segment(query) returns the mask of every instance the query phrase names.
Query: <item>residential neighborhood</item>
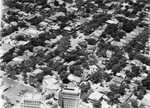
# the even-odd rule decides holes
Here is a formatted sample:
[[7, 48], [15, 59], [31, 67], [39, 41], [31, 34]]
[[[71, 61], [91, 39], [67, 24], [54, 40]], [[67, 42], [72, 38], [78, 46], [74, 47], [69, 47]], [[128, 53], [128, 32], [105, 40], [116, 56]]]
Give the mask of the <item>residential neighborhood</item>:
[[1, 9], [2, 13], [0, 23], [1, 27], [0, 42], [0, 108], [150, 108], [150, 0], [2, 0]]

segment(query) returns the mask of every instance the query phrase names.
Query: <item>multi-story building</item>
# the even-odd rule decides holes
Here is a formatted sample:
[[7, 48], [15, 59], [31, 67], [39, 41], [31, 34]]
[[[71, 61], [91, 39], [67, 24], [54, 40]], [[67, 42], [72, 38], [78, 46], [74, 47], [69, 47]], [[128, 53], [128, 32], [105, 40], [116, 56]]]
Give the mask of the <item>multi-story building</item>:
[[22, 100], [21, 105], [20, 103], [20, 108], [42, 108], [41, 105], [42, 101], [41, 103], [41, 94], [39, 93], [26, 93]]
[[64, 88], [59, 92], [59, 98], [58, 103], [61, 108], [79, 108], [80, 96], [80, 89], [77, 87], [70, 87], [68, 86]]

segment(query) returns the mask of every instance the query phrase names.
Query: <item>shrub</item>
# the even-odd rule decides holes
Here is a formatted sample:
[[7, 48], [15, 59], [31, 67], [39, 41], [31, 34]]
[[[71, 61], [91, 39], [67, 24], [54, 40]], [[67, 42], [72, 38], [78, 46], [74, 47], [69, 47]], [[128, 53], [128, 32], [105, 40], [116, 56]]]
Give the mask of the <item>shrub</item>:
[[15, 40], [20, 41], [25, 41], [26, 40], [24, 36], [22, 35], [17, 35], [15, 39]]
[[94, 73], [90, 76], [90, 80], [94, 83], [98, 83], [103, 81], [101, 80], [103, 80], [101, 71], [98, 71]]
[[136, 26], [134, 22], [132, 21], [127, 21], [127, 23], [123, 23], [123, 30], [127, 32], [128, 33], [129, 33], [134, 30], [134, 29]]
[[85, 40], [88, 41], [86, 42], [90, 45], [95, 45], [97, 43], [96, 39], [90, 38]]

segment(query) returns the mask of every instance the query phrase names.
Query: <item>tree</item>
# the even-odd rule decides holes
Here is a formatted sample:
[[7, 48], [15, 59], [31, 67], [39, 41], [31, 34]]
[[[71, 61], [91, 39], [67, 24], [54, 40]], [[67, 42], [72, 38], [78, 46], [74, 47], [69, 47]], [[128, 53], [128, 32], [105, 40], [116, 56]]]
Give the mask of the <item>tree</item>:
[[51, 67], [53, 63], [54, 63], [52, 59], [51, 59], [47, 62], [47, 66], [50, 67]]
[[110, 100], [113, 104], [116, 103], [118, 103], [119, 102], [118, 97], [119, 99], [120, 95], [119, 93], [114, 94], [113, 92], [107, 92], [107, 95]]
[[24, 27], [28, 27], [28, 26], [25, 22], [21, 21], [19, 23], [18, 21], [18, 26], [22, 28]]
[[8, 63], [9, 62], [14, 58], [13, 55], [14, 54], [10, 54], [6, 55], [2, 57], [3, 61], [4, 62]]
[[72, 65], [68, 67], [70, 68], [69, 69], [70, 73], [74, 74], [76, 76], [81, 77], [82, 73], [82, 70], [80, 66], [78, 65], [74, 66], [76, 65]]
[[95, 45], [97, 43], [96, 39], [92, 38], [88, 38], [90, 39], [86, 39], [86, 40], [89, 45]]
[[101, 103], [102, 102], [98, 101], [95, 100], [93, 104], [93, 108], [101, 108]]
[[144, 96], [146, 93], [146, 87], [141, 86], [143, 85], [138, 85], [138, 86], [135, 90], [134, 95], [138, 97], [136, 98], [142, 100]]
[[16, 73], [16, 71], [14, 71], [14, 69], [11, 65], [7, 65], [6, 68], [6, 72], [8, 76], [9, 77], [13, 79], [15, 78], [16, 80], [16, 75], [15, 77]]
[[76, 61], [79, 57], [75, 54], [70, 54], [66, 53], [64, 58], [66, 62]]
[[115, 94], [119, 94], [118, 93], [122, 95], [124, 95], [125, 91], [125, 86], [121, 85], [120, 87], [115, 84], [111, 84], [109, 87], [111, 91]]
[[98, 71], [94, 73], [90, 76], [90, 80], [94, 83], [98, 83], [103, 81], [103, 78], [102, 73], [99, 69]]
[[136, 76], [140, 75], [139, 74], [139, 72], [140, 68], [137, 66], [133, 65], [131, 69], [132, 69], [132, 71], [135, 75]]
[[23, 80], [27, 85], [27, 77], [28, 77], [26, 73], [27, 72], [23, 72], [22, 77], [23, 75]]
[[68, 50], [68, 49], [70, 45], [70, 41], [68, 37], [62, 37], [60, 40], [59, 44], [58, 42], [58, 50], [59, 52], [63, 52], [67, 50]]
[[118, 64], [114, 64], [112, 67], [112, 71], [114, 74], [115, 76], [116, 74], [116, 73], [120, 72], [122, 69], [122, 67]]
[[133, 72], [131, 72], [128, 70], [125, 71], [127, 77], [131, 78], [131, 79], [136, 76]]
[[17, 35], [15, 39], [18, 41], [25, 41], [25, 37], [22, 35]]
[[65, 71], [63, 71], [60, 73], [60, 77], [63, 82], [66, 78], [67, 80], [68, 75], [70, 74]]
[[29, 78], [29, 83], [30, 85], [34, 85], [36, 82], [36, 78], [33, 78], [35, 77], [30, 75]]
[[129, 103], [125, 102], [121, 104], [120, 107], [121, 108], [132, 108]]
[[132, 21], [128, 21], [125, 23], [123, 23], [123, 30], [127, 32], [128, 33], [129, 33], [134, 30], [135, 26], [136, 27], [134, 22]]
[[44, 79], [44, 77], [43, 73], [37, 73], [39, 74], [35, 74], [37, 75], [35, 76], [37, 80], [37, 82], [42, 83], [43, 79]]
[[85, 84], [83, 83], [79, 86], [81, 90], [82, 94], [83, 93], [87, 92], [90, 88], [90, 83], [89, 82]]
[[109, 89], [114, 93], [118, 93], [120, 89], [120, 87], [115, 84], [111, 84], [110, 86], [109, 84]]
[[[35, 3], [39, 5], [42, 5], [47, 4], [47, 0], [41, 0], [43, 1], [39, 0], [34, 0]], [[29, 1], [30, 1], [31, 0], [29, 0]]]
[[43, 73], [44, 77], [46, 75], [52, 75], [51, 68], [46, 67], [46, 68], [43, 69]]
[[150, 73], [146, 78], [142, 80], [142, 82], [143, 86], [150, 90]]
[[134, 99], [130, 99], [129, 102], [130, 102], [132, 107], [134, 108], [138, 108], [138, 101]]

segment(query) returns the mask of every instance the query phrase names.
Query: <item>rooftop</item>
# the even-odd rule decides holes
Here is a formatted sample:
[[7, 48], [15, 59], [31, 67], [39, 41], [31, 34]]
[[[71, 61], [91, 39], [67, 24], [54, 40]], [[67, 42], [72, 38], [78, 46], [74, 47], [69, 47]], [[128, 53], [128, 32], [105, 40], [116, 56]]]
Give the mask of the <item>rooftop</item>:
[[79, 77], [77, 77], [72, 74], [70, 74], [67, 78], [71, 81], [80, 82], [81, 80], [81, 78]]
[[98, 100], [103, 97], [104, 94], [97, 92], [93, 92], [93, 94], [92, 92], [88, 98], [92, 100]]
[[42, 97], [41, 93], [29, 93], [29, 92], [25, 94], [24, 99], [34, 99], [32, 100], [36, 99], [34, 100], [40, 100]]
[[150, 107], [150, 94], [147, 93], [144, 97], [141, 102], [145, 105], [149, 107]]
[[73, 83], [69, 83], [62, 91], [64, 93], [79, 93], [80, 91], [79, 87], [76, 87]]

